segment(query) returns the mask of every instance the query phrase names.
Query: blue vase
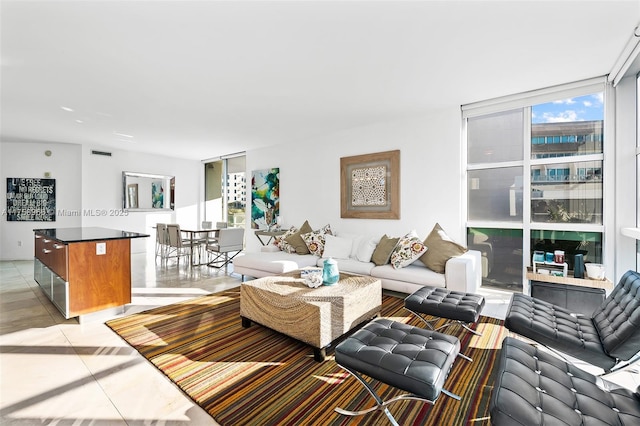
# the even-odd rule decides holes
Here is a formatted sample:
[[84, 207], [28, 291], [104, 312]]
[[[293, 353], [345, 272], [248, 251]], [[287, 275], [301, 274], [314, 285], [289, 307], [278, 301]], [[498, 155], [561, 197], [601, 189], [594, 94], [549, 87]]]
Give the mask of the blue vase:
[[338, 282], [339, 278], [339, 273], [337, 263], [334, 259], [330, 258], [324, 261], [323, 274], [323, 284], [328, 285], [332, 285]]

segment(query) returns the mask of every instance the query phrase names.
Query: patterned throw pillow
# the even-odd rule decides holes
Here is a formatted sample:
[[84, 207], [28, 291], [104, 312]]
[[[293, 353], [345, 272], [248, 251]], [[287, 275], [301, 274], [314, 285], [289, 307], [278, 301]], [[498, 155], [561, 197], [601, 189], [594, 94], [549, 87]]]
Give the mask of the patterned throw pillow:
[[332, 235], [331, 226], [328, 224], [322, 228], [318, 230], [309, 233], [303, 234], [301, 236], [308, 248], [310, 253], [318, 256], [322, 257], [324, 250], [326, 240], [325, 235]]
[[415, 233], [411, 232], [400, 239], [393, 252], [391, 255], [390, 262], [394, 269], [399, 269], [409, 265], [415, 261], [427, 251], [427, 246], [417, 237]]
[[293, 226], [283, 234], [274, 238], [274, 245], [282, 251], [289, 253], [295, 253], [295, 248], [290, 244], [285, 239], [299, 231], [295, 226]]

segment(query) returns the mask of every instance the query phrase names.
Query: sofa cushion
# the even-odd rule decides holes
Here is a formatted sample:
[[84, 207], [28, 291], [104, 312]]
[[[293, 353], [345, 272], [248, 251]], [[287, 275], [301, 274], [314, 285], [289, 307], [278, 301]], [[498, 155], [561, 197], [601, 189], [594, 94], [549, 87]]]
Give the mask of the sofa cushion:
[[394, 269], [400, 269], [412, 263], [420, 257], [427, 251], [427, 247], [417, 236], [413, 231], [401, 238], [391, 254], [390, 262]]
[[347, 259], [350, 257], [353, 240], [348, 238], [343, 238], [330, 235], [326, 235], [325, 250], [322, 256], [326, 258]]
[[276, 275], [296, 270], [305, 267], [312, 266], [316, 266], [318, 257], [310, 254], [306, 255], [299, 255], [295, 253], [277, 252], [258, 252], [254, 253], [248, 253], [235, 257], [233, 261], [234, 268], [244, 268], [263, 271]]
[[306, 220], [298, 231], [292, 234], [285, 238], [286, 242], [290, 244], [295, 250], [295, 253], [300, 254], [310, 254], [309, 250], [304, 240], [302, 239], [301, 234], [305, 234], [314, 231]]
[[371, 262], [372, 256], [376, 248], [380, 238], [376, 238], [364, 236], [358, 241], [358, 246], [355, 250], [353, 258], [359, 261], [368, 263]]
[[400, 269], [395, 269], [388, 263], [387, 265], [377, 266], [372, 269], [370, 275], [377, 278], [414, 283], [423, 286], [427, 285], [431, 286], [444, 287], [446, 286], [445, 275], [437, 273], [426, 267], [419, 265], [412, 264]]
[[445, 273], [445, 266], [447, 261], [452, 258], [463, 254], [469, 250], [467, 248], [455, 242], [449, 237], [437, 222], [431, 232], [424, 242], [428, 249], [419, 259], [429, 268], [436, 272], [441, 273]]
[[[339, 271], [342, 272], [357, 274], [362, 275], [371, 275], [371, 271], [375, 266], [375, 264], [368, 262], [361, 262], [357, 260], [353, 259], [333, 259], [337, 262]], [[317, 260], [317, 266], [322, 267], [324, 266], [324, 261], [328, 259], [322, 258]]]
[[396, 246], [400, 238], [394, 238], [388, 237], [385, 233], [381, 238], [374, 251], [371, 258], [371, 261], [378, 266], [388, 264], [392, 253]]

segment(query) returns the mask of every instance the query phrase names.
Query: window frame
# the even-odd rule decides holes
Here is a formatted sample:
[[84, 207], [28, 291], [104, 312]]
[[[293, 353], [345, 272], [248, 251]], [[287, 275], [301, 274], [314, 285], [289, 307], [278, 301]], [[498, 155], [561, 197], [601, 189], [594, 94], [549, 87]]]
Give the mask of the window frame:
[[[612, 87], [604, 76], [595, 78], [465, 105], [461, 107], [462, 171], [462, 212], [465, 228], [492, 228], [521, 229], [523, 234], [523, 260], [522, 271], [523, 292], [529, 293], [529, 283], [526, 277], [526, 267], [531, 265], [531, 255], [530, 244], [532, 231], [544, 230], [597, 232], [602, 234], [604, 263], [613, 265], [614, 238], [607, 238], [607, 230], [614, 229], [614, 214], [609, 210], [613, 204], [615, 176], [614, 169], [615, 161], [607, 161], [608, 157], [614, 158], [614, 112], [613, 103], [615, 99]], [[589, 161], [602, 161], [603, 184], [602, 193], [603, 210], [602, 215], [602, 224], [554, 223], [532, 222], [531, 213], [531, 190], [523, 190], [522, 222], [488, 221], [469, 220], [468, 189], [468, 175], [470, 171], [519, 166], [523, 169], [523, 188], [532, 188], [531, 171], [532, 166], [563, 164]], [[577, 97], [599, 92], [603, 92], [604, 123], [603, 132], [603, 152], [596, 154], [578, 155], [567, 157], [532, 158], [531, 121], [531, 106], [567, 98]], [[516, 109], [522, 109], [525, 119], [523, 126], [523, 160], [489, 163], [468, 163], [467, 153], [468, 149], [467, 119]]]

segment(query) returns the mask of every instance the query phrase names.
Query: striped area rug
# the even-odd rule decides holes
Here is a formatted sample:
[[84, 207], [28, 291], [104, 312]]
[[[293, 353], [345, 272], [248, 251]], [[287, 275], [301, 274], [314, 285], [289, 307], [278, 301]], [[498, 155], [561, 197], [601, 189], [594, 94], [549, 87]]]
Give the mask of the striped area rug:
[[[221, 425], [369, 425], [388, 424], [385, 414], [377, 412], [358, 417], [346, 417], [334, 412], [334, 406], [350, 410], [361, 410], [374, 405], [371, 397], [357, 381], [337, 366], [330, 350], [325, 363], [314, 362], [312, 349], [304, 344], [255, 324], [247, 329], [242, 327], [239, 315], [239, 289], [194, 299], [107, 322], [108, 326], [173, 381]], [[494, 364], [502, 340], [508, 333], [499, 320], [483, 316], [476, 327], [483, 335], [475, 336], [456, 325], [442, 330], [459, 336], [461, 343], [461, 352], [474, 359], [471, 363], [458, 358], [445, 384], [448, 390], [463, 397], [460, 402], [442, 394], [434, 406], [416, 401], [404, 401], [391, 404], [389, 409], [401, 425], [489, 425], [488, 404], [492, 388]], [[403, 299], [384, 294], [381, 316], [416, 325], [421, 323], [403, 308]], [[375, 382], [374, 387], [384, 400], [406, 392]]]

